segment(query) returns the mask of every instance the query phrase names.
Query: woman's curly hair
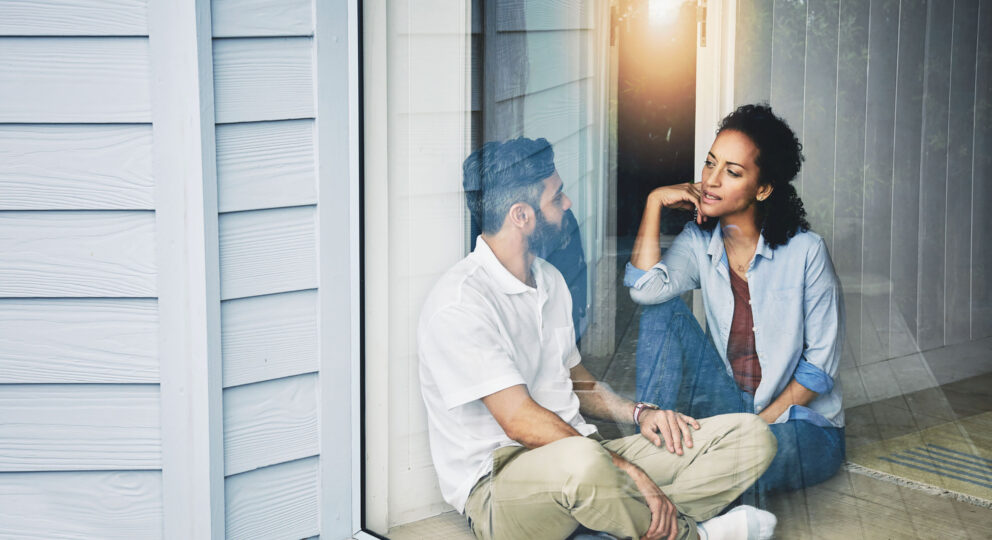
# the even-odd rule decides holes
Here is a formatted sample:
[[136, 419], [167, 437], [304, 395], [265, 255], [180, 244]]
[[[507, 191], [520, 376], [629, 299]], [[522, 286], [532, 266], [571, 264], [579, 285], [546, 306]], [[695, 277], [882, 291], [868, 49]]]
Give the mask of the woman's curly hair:
[[[755, 162], [759, 170], [759, 184], [769, 184], [774, 188], [769, 197], [757, 203], [757, 221], [767, 245], [773, 249], [784, 244], [799, 231], [810, 229], [803, 203], [792, 183], [799, 171], [803, 160], [802, 145], [787, 123], [772, 112], [771, 107], [765, 104], [750, 104], [740, 106], [720, 122], [717, 134], [726, 130], [736, 131], [748, 137], [759, 151]], [[707, 230], [712, 230], [719, 220], [708, 220], [700, 226]]]

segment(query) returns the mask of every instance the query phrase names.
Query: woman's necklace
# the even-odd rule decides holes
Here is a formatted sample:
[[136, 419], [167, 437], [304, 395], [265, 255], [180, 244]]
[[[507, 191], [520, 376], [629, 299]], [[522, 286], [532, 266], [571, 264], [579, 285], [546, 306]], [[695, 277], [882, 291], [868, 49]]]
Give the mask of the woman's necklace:
[[[740, 259], [731, 243], [724, 239], [724, 243], [728, 253], [728, 259], [735, 268], [737, 273], [746, 279], [746, 268], [744, 263], [740, 261]], [[731, 261], [731, 259], [737, 259], [737, 261]]]

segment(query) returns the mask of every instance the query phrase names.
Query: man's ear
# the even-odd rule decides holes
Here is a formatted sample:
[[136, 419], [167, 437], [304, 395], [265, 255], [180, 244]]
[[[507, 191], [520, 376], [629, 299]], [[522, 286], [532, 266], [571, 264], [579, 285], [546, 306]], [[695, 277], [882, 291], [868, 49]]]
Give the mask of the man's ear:
[[533, 209], [527, 203], [519, 202], [512, 205], [508, 213], [507, 220], [514, 226], [520, 228], [525, 228], [533, 213]]

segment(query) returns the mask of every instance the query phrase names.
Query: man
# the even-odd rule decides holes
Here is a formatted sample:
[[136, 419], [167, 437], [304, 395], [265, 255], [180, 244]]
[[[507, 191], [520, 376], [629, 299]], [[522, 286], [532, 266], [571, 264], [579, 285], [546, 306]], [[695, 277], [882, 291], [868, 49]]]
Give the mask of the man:
[[[547, 141], [520, 138], [502, 143], [488, 143], [464, 162], [464, 183], [470, 212], [483, 228], [474, 251], [441, 277], [424, 304], [418, 332], [422, 393], [427, 409], [432, 456], [445, 500], [468, 517], [474, 533], [481, 539], [565, 539], [581, 525], [619, 538], [676, 539], [769, 538], [774, 527], [774, 515], [744, 506], [717, 518], [712, 518], [757, 479], [774, 457], [775, 440], [764, 422], [754, 415], [725, 415], [700, 420], [630, 402], [609, 391], [582, 366], [575, 344], [568, 290], [560, 273], [533, 253], [560, 225], [563, 214], [571, 205], [555, 169], [553, 152]], [[582, 414], [639, 425], [642, 434], [603, 441]]]

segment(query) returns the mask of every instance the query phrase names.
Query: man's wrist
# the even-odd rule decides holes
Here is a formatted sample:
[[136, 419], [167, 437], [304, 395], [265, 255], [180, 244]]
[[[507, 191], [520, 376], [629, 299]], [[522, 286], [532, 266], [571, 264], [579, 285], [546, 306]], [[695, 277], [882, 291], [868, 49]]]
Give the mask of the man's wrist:
[[659, 406], [652, 403], [642, 402], [637, 402], [634, 407], [632, 414], [633, 423], [636, 425], [639, 425], [641, 415], [642, 415], [645, 410], [657, 410], [661, 408]]

